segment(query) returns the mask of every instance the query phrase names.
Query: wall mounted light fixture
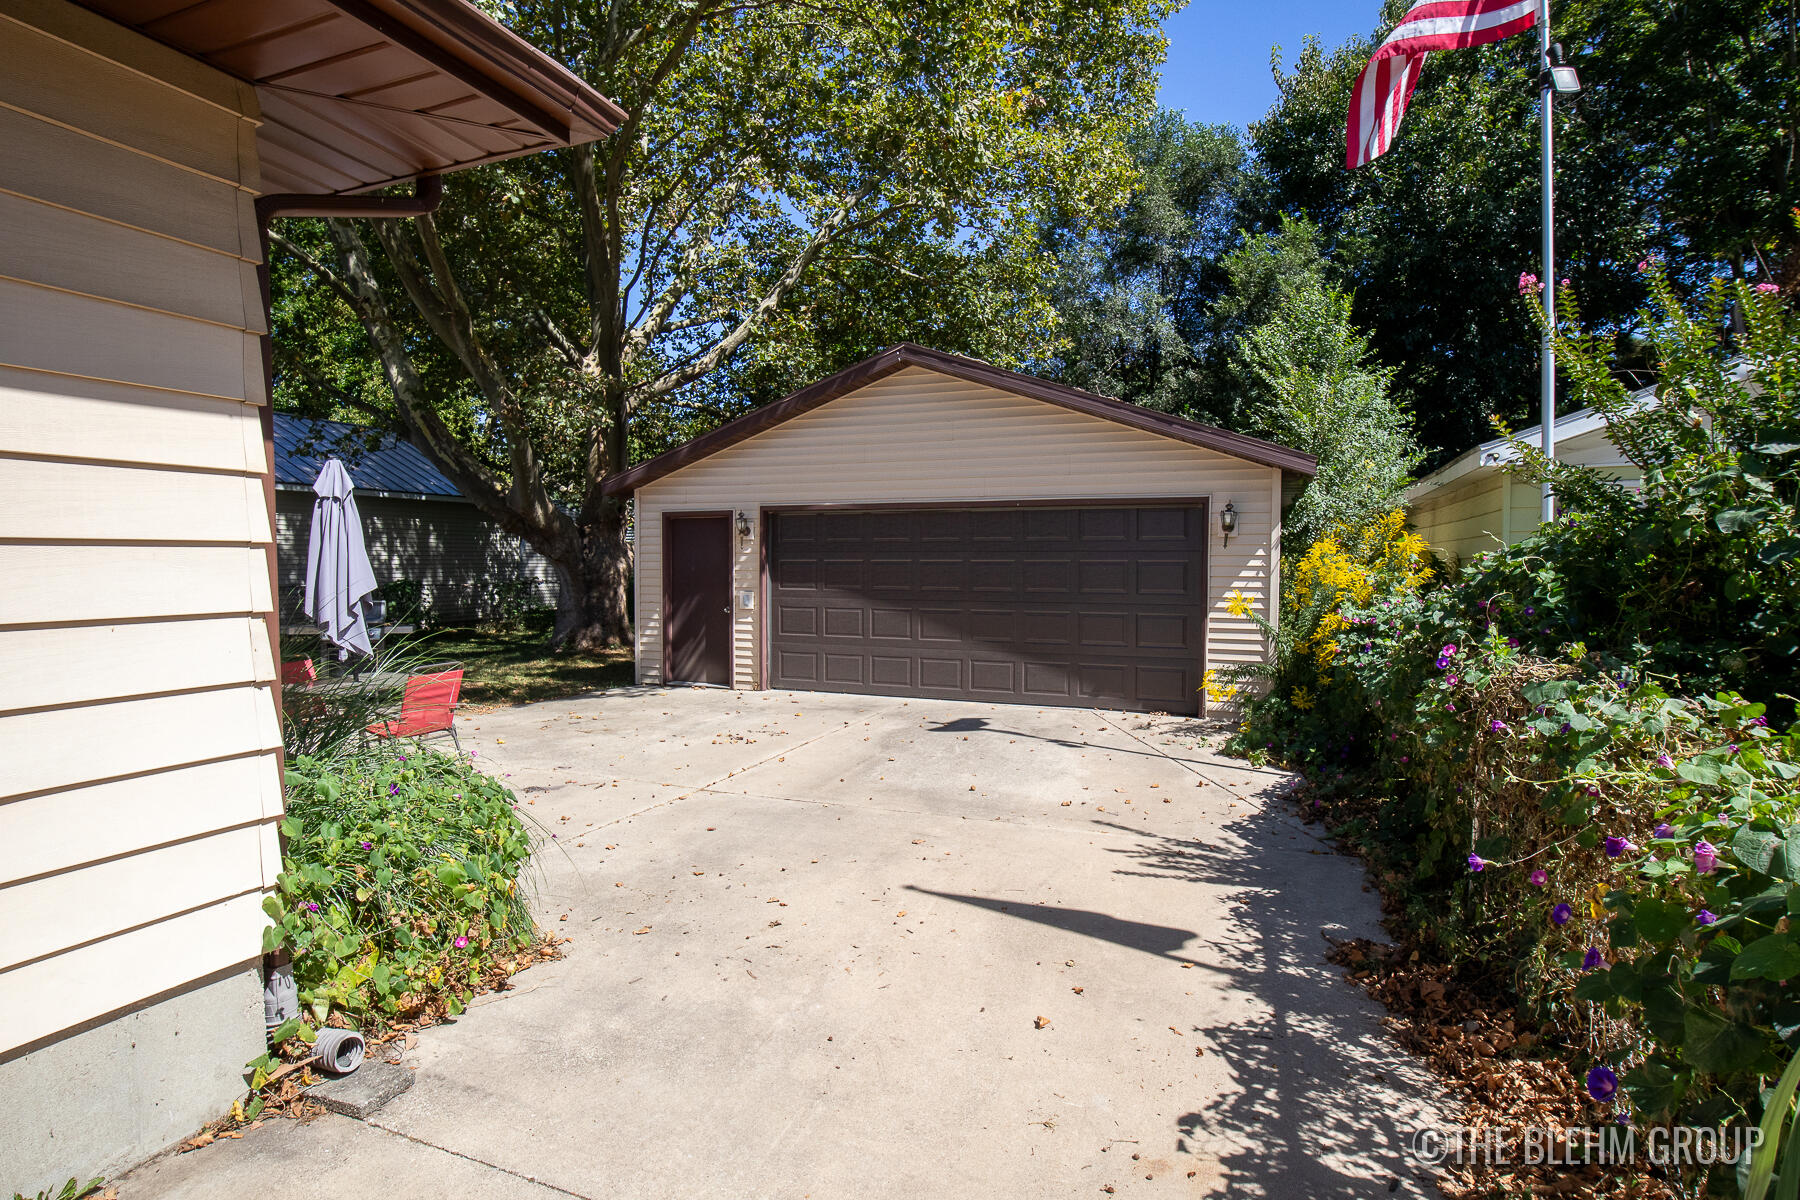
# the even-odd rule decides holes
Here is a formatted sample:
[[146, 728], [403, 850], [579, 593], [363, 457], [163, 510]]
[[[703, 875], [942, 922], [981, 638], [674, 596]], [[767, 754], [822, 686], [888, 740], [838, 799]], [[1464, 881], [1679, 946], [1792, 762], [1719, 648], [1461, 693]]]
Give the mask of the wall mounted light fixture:
[[1233, 501], [1227, 501], [1219, 515], [1221, 528], [1224, 539], [1224, 544], [1228, 545], [1230, 536], [1236, 532], [1238, 515]]
[[748, 540], [752, 532], [752, 526], [750, 518], [746, 512], [738, 511], [735, 520], [736, 530], [741, 539]]

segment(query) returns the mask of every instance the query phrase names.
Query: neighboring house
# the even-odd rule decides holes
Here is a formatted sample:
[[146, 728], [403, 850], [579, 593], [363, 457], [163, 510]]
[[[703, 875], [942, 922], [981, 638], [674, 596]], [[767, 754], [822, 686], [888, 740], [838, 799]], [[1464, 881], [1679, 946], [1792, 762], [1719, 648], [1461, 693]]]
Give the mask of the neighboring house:
[[338, 457], [350, 471], [370, 561], [378, 581], [411, 580], [421, 585], [423, 606], [435, 621], [473, 621], [494, 615], [495, 596], [503, 585], [523, 580], [526, 598], [543, 605], [556, 604], [560, 587], [555, 567], [516, 536], [503, 531], [466, 499], [417, 447], [392, 435], [342, 422], [309, 419], [274, 413], [275, 527], [279, 567], [278, 593], [284, 619], [300, 620], [315, 478], [327, 457]]
[[[1414, 529], [1437, 551], [1463, 561], [1499, 545], [1515, 543], [1534, 533], [1541, 520], [1542, 487], [1517, 479], [1505, 466], [1516, 461], [1519, 454], [1508, 438], [1498, 438], [1479, 445], [1410, 487], [1404, 497]], [[1605, 419], [1598, 410], [1584, 409], [1559, 417], [1555, 426], [1555, 456], [1559, 461], [1591, 467], [1633, 487], [1642, 474], [1608, 438]], [[1518, 440], [1533, 447], [1541, 444], [1541, 425], [1517, 431]], [[1633, 397], [1647, 399], [1651, 394], [1647, 388]]]
[[0, 0], [0, 543], [0, 950], [0, 1195], [114, 1172], [190, 1134], [245, 1093], [244, 1063], [264, 1050], [261, 904], [280, 867], [281, 780], [276, 689], [275, 565], [262, 228], [270, 217], [328, 211], [341, 217], [425, 210], [433, 190], [382, 201], [348, 194], [605, 135], [623, 118], [618, 108], [464, 0], [256, 0], [191, 4], [161, 0]]
[[1316, 461], [1301, 452], [911, 344], [903, 343], [617, 476], [604, 485], [612, 494], [636, 494], [637, 675], [641, 683], [678, 682], [1195, 713], [1207, 669], [1263, 660], [1269, 649], [1250, 614], [1276, 621], [1283, 498], [1315, 473]]

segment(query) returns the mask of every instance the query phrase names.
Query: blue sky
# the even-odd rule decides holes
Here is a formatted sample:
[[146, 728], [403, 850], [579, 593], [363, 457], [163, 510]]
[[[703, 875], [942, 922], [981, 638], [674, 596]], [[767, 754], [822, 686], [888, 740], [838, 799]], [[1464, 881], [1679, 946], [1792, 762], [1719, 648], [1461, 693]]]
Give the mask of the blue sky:
[[1306, 34], [1318, 33], [1329, 48], [1353, 35], [1370, 33], [1379, 16], [1380, 0], [1193, 0], [1164, 26], [1170, 44], [1159, 97], [1164, 107], [1184, 110], [1191, 121], [1245, 125], [1263, 115], [1277, 97], [1268, 67], [1270, 46], [1281, 45], [1284, 63], [1291, 65]]

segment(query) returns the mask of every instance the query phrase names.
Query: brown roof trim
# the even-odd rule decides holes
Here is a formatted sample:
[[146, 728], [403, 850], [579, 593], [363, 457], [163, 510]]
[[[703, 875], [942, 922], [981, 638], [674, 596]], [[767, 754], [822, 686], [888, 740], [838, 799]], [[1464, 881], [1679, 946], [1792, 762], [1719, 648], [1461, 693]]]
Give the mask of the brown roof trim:
[[1161, 413], [1119, 400], [993, 366], [982, 361], [909, 343], [899, 343], [782, 399], [752, 411], [686, 443], [603, 481], [605, 494], [628, 493], [904, 368], [917, 366], [1256, 463], [1309, 476], [1316, 475], [1316, 457], [1274, 443]]
[[356, 195], [420, 177], [602, 139], [626, 121], [625, 111], [558, 62], [466, 0], [77, 0], [82, 6], [255, 88], [260, 111], [257, 145], [266, 191], [296, 195]]

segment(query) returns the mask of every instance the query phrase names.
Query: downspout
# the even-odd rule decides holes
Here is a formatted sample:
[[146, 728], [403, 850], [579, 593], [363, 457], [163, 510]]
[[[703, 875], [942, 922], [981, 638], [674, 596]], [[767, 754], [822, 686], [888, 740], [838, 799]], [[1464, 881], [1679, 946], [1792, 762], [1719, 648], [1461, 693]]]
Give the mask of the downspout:
[[[265, 331], [259, 339], [266, 396], [259, 415], [267, 469], [263, 477], [264, 500], [271, 534], [265, 552], [272, 606], [265, 619], [277, 676], [273, 691], [279, 729], [282, 713], [279, 667], [281, 660], [281, 628], [274, 459], [272, 327], [269, 230], [273, 219], [288, 217], [403, 219], [433, 214], [443, 198], [442, 176], [430, 174], [418, 177], [413, 196], [357, 196], [289, 194], [267, 194], [255, 200], [260, 252], [257, 275], [265, 317]], [[263, 955], [265, 1019], [269, 1032], [299, 1012], [290, 961], [284, 951]], [[285, 780], [285, 750], [277, 747], [278, 790]], [[285, 853], [286, 837], [278, 832], [279, 847]]]

